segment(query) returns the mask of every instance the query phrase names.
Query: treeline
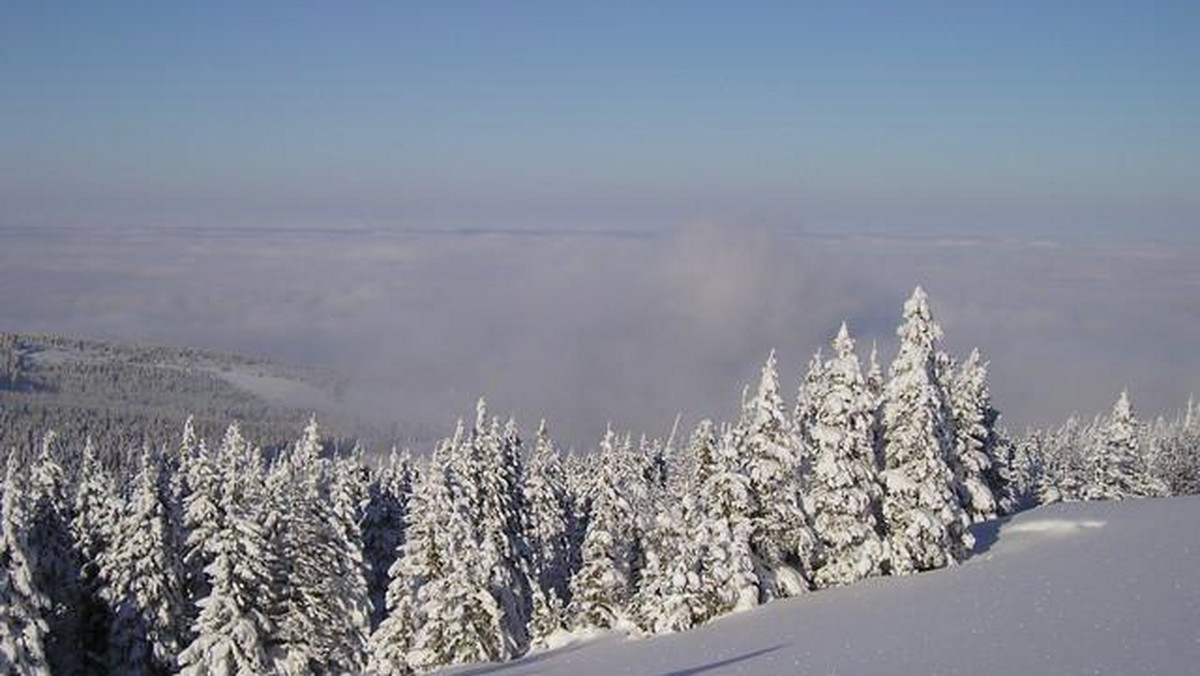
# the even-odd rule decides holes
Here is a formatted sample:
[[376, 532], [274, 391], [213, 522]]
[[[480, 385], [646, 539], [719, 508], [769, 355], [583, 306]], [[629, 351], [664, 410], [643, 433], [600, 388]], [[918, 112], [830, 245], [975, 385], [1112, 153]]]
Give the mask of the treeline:
[[481, 399], [472, 424], [462, 423], [420, 463], [395, 452], [382, 462], [368, 462], [361, 450], [334, 453], [311, 421], [298, 440], [272, 455], [247, 442], [236, 423], [211, 445], [188, 423], [178, 444], [142, 452], [128, 470], [102, 466], [96, 446], [71, 447], [47, 435], [28, 462], [14, 452], [7, 460], [0, 539], [0, 672], [23, 674], [410, 674], [455, 664], [512, 659], [564, 632], [611, 628], [651, 633], [685, 630], [730, 611], [880, 575], [903, 575], [958, 563], [974, 546], [970, 525], [1051, 500], [1124, 498], [1196, 491], [1200, 426], [1192, 407], [1177, 420], [1140, 426], [1124, 393], [1109, 417], [1013, 439], [1002, 430], [987, 388], [987, 366], [977, 351], [959, 361], [944, 353], [925, 295], [919, 288], [905, 305], [898, 353], [885, 374], [872, 352], [864, 369], [845, 325], [833, 340], [831, 355], [814, 357], [789, 409], [771, 355], [733, 422], [702, 421], [690, 435], [655, 440], [609, 430], [591, 453], [562, 455], [543, 422], [527, 444], [515, 422], [492, 417]]

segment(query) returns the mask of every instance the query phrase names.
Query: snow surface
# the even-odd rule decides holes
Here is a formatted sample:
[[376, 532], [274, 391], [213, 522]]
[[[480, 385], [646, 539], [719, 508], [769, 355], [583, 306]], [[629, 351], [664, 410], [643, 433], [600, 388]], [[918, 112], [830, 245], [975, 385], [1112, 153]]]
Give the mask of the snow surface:
[[1050, 505], [1004, 521], [975, 525], [975, 555], [961, 566], [903, 578], [875, 578], [850, 586], [781, 601], [717, 620], [691, 632], [636, 640], [612, 633], [576, 640], [512, 663], [459, 668], [445, 673], [459, 674], [605, 676], [624, 674], [675, 676], [842, 674], [852, 675], [967, 674], [974, 676], [1021, 674], [1200, 674], [1200, 580], [1197, 576], [1197, 555], [1200, 551], [1200, 497]]
[[311, 384], [292, 378], [233, 368], [213, 369], [212, 372], [233, 385], [273, 405], [313, 411], [339, 411], [346, 409], [344, 405], [327, 392]]

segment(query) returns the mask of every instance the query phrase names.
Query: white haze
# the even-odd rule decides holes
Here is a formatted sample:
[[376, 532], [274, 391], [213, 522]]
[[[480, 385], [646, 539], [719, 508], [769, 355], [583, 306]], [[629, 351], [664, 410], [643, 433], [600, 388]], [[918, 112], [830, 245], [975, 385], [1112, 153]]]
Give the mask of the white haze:
[[822, 236], [696, 223], [663, 233], [609, 231], [126, 229], [0, 229], [0, 330], [41, 331], [232, 350], [283, 360], [333, 366], [352, 376], [351, 401], [358, 410], [381, 421], [448, 432], [455, 416], [470, 414], [475, 397], [486, 393], [498, 414], [514, 413], [527, 428], [545, 415], [563, 438], [582, 447], [591, 443], [607, 423], [651, 434], [665, 434], [678, 411], [687, 418], [734, 415], [741, 389], [773, 346], [778, 350], [787, 386], [793, 393], [807, 360], [847, 319], [864, 355], [876, 339], [885, 365], [891, 358], [900, 306], [916, 283], [928, 288], [949, 349], [961, 354], [978, 344], [992, 363], [993, 394], [1009, 428], [1056, 423], [1074, 411], [1089, 415], [1107, 408], [1126, 384], [1143, 413], [1171, 412], [1200, 386], [1200, 249], [1162, 244], [1108, 245], [1040, 241]]

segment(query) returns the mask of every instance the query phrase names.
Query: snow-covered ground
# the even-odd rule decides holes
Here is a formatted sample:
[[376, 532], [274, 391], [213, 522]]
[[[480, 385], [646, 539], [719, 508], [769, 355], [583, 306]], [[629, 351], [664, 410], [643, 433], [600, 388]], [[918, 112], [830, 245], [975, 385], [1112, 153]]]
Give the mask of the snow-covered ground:
[[264, 373], [250, 369], [222, 368], [211, 371], [236, 387], [245, 391], [273, 405], [312, 411], [341, 411], [346, 407], [328, 392], [304, 381], [289, 377]]
[[1100, 503], [1057, 504], [1021, 514], [1006, 522], [977, 526], [977, 555], [959, 567], [903, 578], [883, 578], [775, 603], [680, 634], [633, 640], [611, 634], [530, 655], [518, 662], [460, 668], [454, 674], [605, 676], [623, 674], [678, 676], [736, 674], [965, 675], [1104, 674], [1200, 674], [1200, 497]]

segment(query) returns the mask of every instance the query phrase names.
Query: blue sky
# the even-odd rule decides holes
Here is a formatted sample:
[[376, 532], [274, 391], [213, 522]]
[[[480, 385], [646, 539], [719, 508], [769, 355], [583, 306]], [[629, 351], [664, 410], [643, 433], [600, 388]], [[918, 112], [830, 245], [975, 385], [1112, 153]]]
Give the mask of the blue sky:
[[1200, 228], [1200, 4], [1192, 2], [847, 2], [843, 3], [575, 2], [69, 2], [8, 0], [0, 15], [0, 225], [279, 226], [670, 228], [696, 221], [825, 232], [1194, 239]]

